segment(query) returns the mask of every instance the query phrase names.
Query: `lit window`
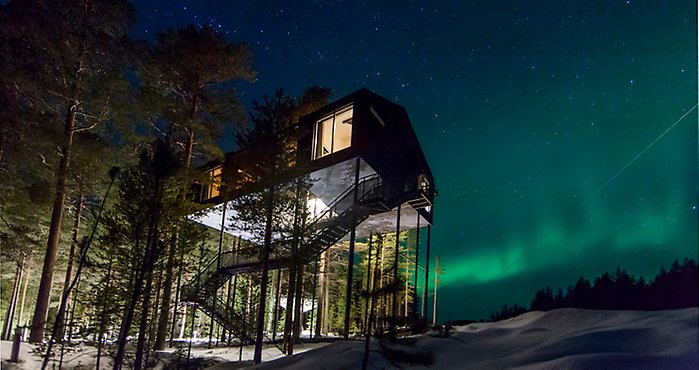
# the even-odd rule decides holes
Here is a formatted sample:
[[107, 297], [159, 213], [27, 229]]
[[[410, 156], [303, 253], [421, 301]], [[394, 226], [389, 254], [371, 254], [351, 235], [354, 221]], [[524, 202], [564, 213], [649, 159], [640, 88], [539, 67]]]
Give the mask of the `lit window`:
[[209, 174], [211, 182], [209, 185], [205, 187], [205, 195], [204, 199], [209, 199], [220, 195], [220, 190], [222, 179], [222, 167], [220, 166], [209, 171]]
[[317, 159], [326, 155], [331, 154], [351, 146], [353, 110], [351, 105], [337, 111], [330, 115], [323, 118], [317, 122], [315, 129], [315, 136], [313, 152], [313, 159]]

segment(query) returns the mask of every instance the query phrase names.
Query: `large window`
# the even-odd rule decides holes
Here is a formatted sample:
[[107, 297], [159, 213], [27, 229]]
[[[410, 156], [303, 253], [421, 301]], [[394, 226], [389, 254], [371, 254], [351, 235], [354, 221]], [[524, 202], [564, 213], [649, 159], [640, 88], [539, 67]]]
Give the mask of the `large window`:
[[218, 166], [209, 171], [208, 174], [211, 182], [203, 187], [202, 200], [206, 200], [220, 195], [220, 188], [222, 180], [222, 167]]
[[330, 115], [325, 117], [317, 122], [315, 129], [315, 137], [313, 151], [313, 159], [317, 159], [326, 155], [331, 154], [351, 146], [352, 130], [353, 107], [351, 105], [337, 111]]

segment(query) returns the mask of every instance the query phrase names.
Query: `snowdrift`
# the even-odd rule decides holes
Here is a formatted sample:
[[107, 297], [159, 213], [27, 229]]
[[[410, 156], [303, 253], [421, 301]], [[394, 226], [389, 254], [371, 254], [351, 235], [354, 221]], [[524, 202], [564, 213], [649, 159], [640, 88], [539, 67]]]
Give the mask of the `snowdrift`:
[[[620, 369], [699, 369], [698, 308], [657, 311], [599, 311], [567, 308], [546, 312], [529, 312], [514, 318], [494, 323], [478, 323], [454, 328], [450, 336], [442, 338], [424, 335], [403, 339], [400, 344], [383, 347], [373, 340], [371, 346], [368, 369]], [[339, 341], [331, 344], [305, 344], [295, 347], [299, 354], [272, 360], [282, 355], [273, 347], [267, 347], [263, 355], [263, 363], [252, 369], [361, 369], [364, 350], [364, 341]], [[251, 366], [253, 347], [244, 347], [243, 363], [237, 362], [239, 348], [193, 349], [192, 355], [215, 365], [209, 370], [231, 370]], [[38, 370], [41, 366], [41, 357], [29, 353], [31, 346], [23, 342], [20, 365], [4, 362], [9, 356], [11, 343], [3, 341], [0, 345], [3, 360], [2, 369]], [[67, 355], [65, 369], [93, 369], [95, 349], [87, 346], [82, 352]], [[104, 359], [103, 368], [111, 368], [109, 361]]]
[[[391, 347], [406, 354], [402, 359], [400, 355], [389, 360], [378, 343], [372, 341], [368, 369], [394, 368], [411, 369], [424, 369], [428, 366], [404, 361], [411, 357], [423, 358], [433, 355], [434, 362], [428, 368], [439, 369], [602, 369], [617, 368], [648, 369], [699, 369], [697, 308], [651, 312], [639, 311], [601, 311], [566, 308], [547, 312], [530, 312], [514, 318], [494, 323], [480, 323], [457, 327], [450, 337], [439, 338], [426, 335], [410, 338], [407, 343]], [[253, 369], [361, 369], [364, 343], [357, 341], [332, 343], [308, 352], [258, 365]]]

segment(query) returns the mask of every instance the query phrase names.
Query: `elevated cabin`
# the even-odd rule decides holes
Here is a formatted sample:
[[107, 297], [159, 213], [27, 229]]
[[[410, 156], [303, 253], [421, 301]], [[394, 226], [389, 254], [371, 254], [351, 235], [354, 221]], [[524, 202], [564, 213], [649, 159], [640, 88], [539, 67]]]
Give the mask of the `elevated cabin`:
[[[291, 266], [292, 261], [311, 262], [331, 246], [343, 240], [349, 240], [348, 254], [353, 256], [355, 241], [375, 234], [383, 234], [422, 227], [429, 227], [432, 223], [432, 206], [436, 193], [434, 179], [405, 110], [392, 102], [365, 89], [361, 89], [305, 116], [292, 129], [295, 140], [288, 150], [295, 150], [293, 175], [300, 176], [310, 175], [312, 181], [306, 204], [312, 216], [306, 225], [313, 232], [298, 247], [298, 255], [292, 260], [290, 250], [272, 250], [267, 263], [268, 269], [279, 269]], [[217, 292], [233, 275], [261, 270], [263, 264], [259, 246], [254, 244], [251, 248], [222, 251], [219, 244], [219, 255], [204, 266], [182, 290], [183, 300], [192, 302], [222, 325], [243, 338], [250, 331], [245, 317], [231, 311], [217, 296]], [[226, 202], [244, 194], [240, 184], [255, 177], [255, 155], [251, 152], [243, 150], [225, 155], [225, 161], [210, 163], [207, 168], [211, 182], [198, 188], [200, 202], [211, 205], [204, 216], [196, 220], [220, 231], [228, 233], [243, 239], [253, 240], [252, 236], [232, 223], [230, 215], [236, 211]], [[349, 315], [352, 284], [346, 283], [344, 333], [349, 333], [350, 320]], [[397, 316], [397, 289], [393, 295], [393, 319]], [[348, 258], [348, 271], [353, 271], [353, 258]], [[425, 279], [428, 285], [428, 263]], [[397, 262], [394, 266], [394, 277], [397, 272]], [[417, 260], [414, 276], [417, 280]], [[429, 252], [429, 228], [427, 246]], [[404, 313], [407, 317], [407, 302]], [[409, 299], [406, 292], [405, 303]]]
[[[422, 228], [432, 223], [432, 204], [436, 195], [434, 178], [404, 108], [366, 89], [361, 89], [301, 118], [294, 128], [296, 159], [295, 171], [300, 175], [309, 174], [314, 181], [311, 190], [316, 213], [322, 212], [324, 207], [329, 205], [358, 181], [378, 176], [384, 187], [387, 210], [369, 215], [356, 229], [356, 238], [363, 238], [372, 233], [396, 232], [397, 206], [401, 206], [400, 230], [413, 229], [419, 224]], [[237, 184], [251, 176], [254, 160], [245, 150], [225, 154], [224, 162], [213, 162], [208, 165], [211, 184], [200, 186], [197, 191], [200, 202], [215, 205], [201, 222], [220, 231], [221, 221], [221, 203], [240, 195]], [[231, 234], [245, 237], [244, 233], [227, 224]]]

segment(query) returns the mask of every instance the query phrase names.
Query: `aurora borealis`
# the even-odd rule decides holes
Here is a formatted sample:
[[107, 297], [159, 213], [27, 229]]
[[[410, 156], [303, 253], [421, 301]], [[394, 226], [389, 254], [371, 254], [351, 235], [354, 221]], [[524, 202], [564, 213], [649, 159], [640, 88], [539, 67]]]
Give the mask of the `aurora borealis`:
[[[570, 286], [580, 275], [589, 278], [620, 265], [633, 275], [654, 276], [661, 267], [684, 257], [697, 258], [698, 177], [697, 172], [697, 109], [660, 136], [697, 104], [697, 10], [695, 1], [512, 1], [352, 2], [315, 0], [296, 4], [285, 2], [175, 1], [164, 3], [149, 0], [135, 2], [138, 20], [133, 36], [152, 40], [156, 31], [189, 23], [213, 25], [231, 40], [248, 42], [254, 54], [253, 67], [258, 73], [258, 83], [235, 85], [247, 109], [251, 101], [282, 87], [297, 95], [313, 83], [334, 88], [336, 99], [364, 86], [406, 107], [435, 177], [439, 193], [432, 236], [432, 256], [439, 255], [445, 266], [438, 310], [439, 318], [482, 318], [505, 303], [527, 305], [535, 290], [549, 284], [554, 289]], [[229, 137], [221, 146], [233, 145]]]

